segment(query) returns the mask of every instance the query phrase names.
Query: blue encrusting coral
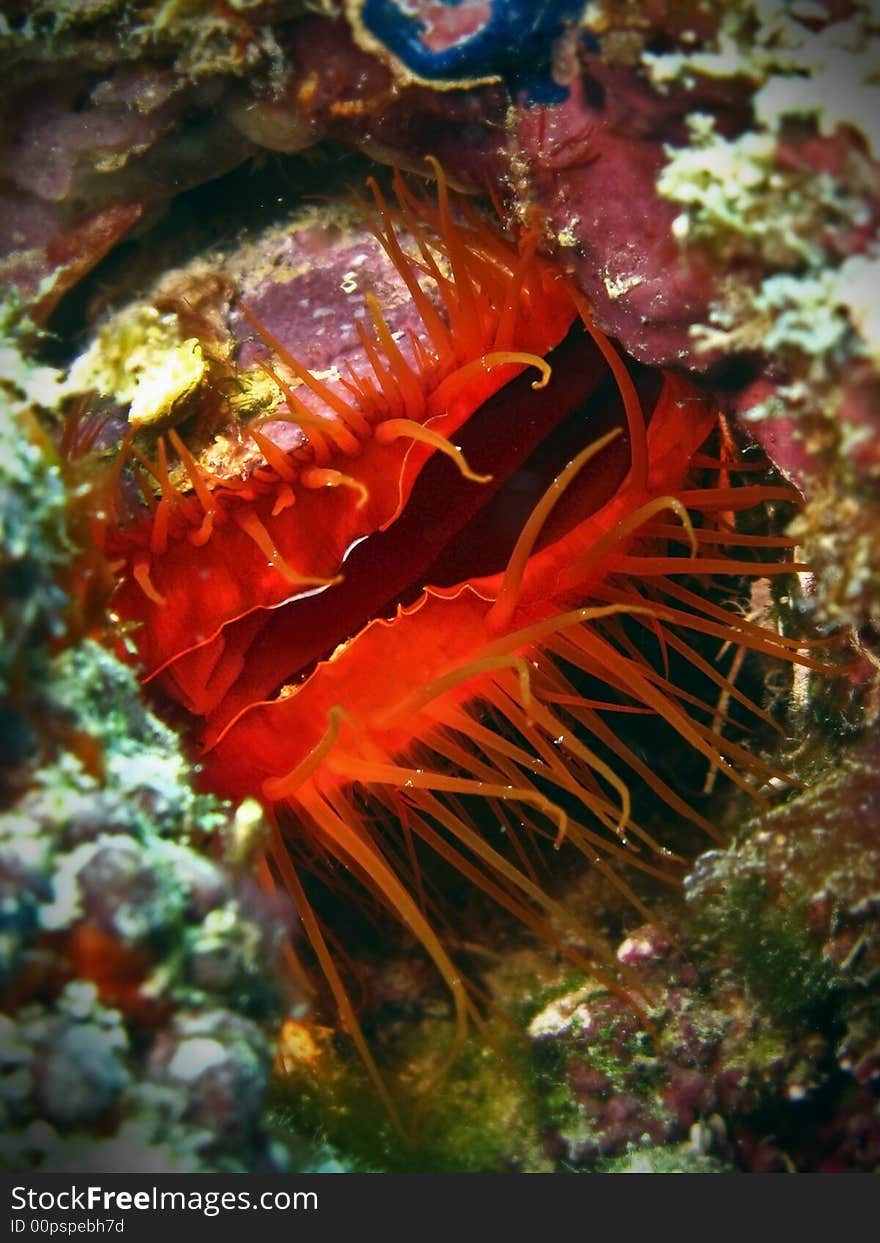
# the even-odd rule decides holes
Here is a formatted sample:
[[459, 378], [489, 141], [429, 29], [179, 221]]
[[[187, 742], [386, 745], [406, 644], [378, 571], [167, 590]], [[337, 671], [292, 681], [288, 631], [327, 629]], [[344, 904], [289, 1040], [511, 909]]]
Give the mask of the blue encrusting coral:
[[428, 80], [450, 82], [500, 75], [512, 88], [524, 90], [529, 100], [547, 102], [566, 93], [548, 76], [553, 45], [568, 23], [583, 10], [582, 0], [415, 0], [364, 0], [360, 13], [362, 24], [413, 72]]

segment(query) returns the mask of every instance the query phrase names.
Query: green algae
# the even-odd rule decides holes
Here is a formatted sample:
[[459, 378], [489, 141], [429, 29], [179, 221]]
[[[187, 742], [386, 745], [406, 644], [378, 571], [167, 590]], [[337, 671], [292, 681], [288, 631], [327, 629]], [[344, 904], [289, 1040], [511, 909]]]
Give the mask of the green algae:
[[773, 902], [768, 882], [759, 876], [732, 877], [721, 895], [697, 916], [697, 929], [702, 925], [706, 951], [719, 957], [724, 953], [732, 958], [738, 975], [765, 1012], [777, 1022], [809, 1024], [819, 1011], [829, 1006], [837, 978], [833, 964], [823, 957], [821, 937], [809, 931], [806, 918], [807, 894], [799, 902], [789, 899], [784, 906]]
[[57, 372], [30, 362], [19, 343], [19, 336], [28, 328], [9, 307], [0, 328], [0, 536], [0, 699], [11, 693], [11, 681], [32, 678], [44, 661], [48, 643], [63, 636], [66, 595], [58, 583], [61, 571], [73, 553], [67, 530], [67, 489], [58, 463], [49, 452], [31, 413], [38, 401], [51, 401], [60, 378]]
[[473, 1035], [450, 1063], [448, 1054], [454, 1049], [455, 1033], [451, 1020], [434, 1019], [407, 1028], [393, 1048], [383, 1050], [382, 1069], [401, 1115], [403, 1132], [396, 1128], [357, 1056], [329, 1032], [320, 1037], [317, 1061], [292, 1066], [276, 1080], [270, 1118], [275, 1133], [295, 1145], [297, 1136], [309, 1135], [349, 1168], [372, 1171], [423, 1172], [545, 1172], [553, 1167], [544, 1153], [539, 1123], [543, 1107], [531, 1084], [527, 1042], [500, 1024], [492, 1024], [488, 1040]]
[[711, 1155], [690, 1150], [684, 1145], [665, 1147], [647, 1147], [641, 1150], [599, 1162], [595, 1172], [617, 1174], [715, 1174], [732, 1172], [730, 1166]]

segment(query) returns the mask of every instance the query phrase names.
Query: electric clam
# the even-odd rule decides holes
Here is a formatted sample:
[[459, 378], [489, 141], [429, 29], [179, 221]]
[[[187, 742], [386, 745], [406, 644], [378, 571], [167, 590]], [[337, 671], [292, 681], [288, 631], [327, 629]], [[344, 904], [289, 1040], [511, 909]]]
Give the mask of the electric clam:
[[[435, 161], [436, 202], [395, 176], [396, 206], [372, 183], [375, 235], [406, 286], [422, 327], [396, 334], [371, 294], [358, 330], [367, 368], [315, 376], [244, 303], [243, 317], [271, 356], [261, 364], [277, 387], [281, 403], [247, 429], [262, 457], [247, 477], [218, 478], [198, 463], [177, 431], [157, 436], [155, 461], [129, 440], [118, 469], [135, 472], [144, 502], [105, 523], [101, 540], [119, 578], [112, 607], [129, 631], [146, 680], [188, 713], [206, 787], [231, 798], [257, 797], [270, 815], [272, 836], [258, 871], [265, 888], [289, 890], [345, 1025], [393, 1112], [301, 872], [323, 857], [337, 861], [407, 926], [449, 986], [461, 1034], [478, 1011], [436, 916], [438, 898], [422, 880], [433, 853], [531, 930], [612, 988], [625, 988], [609, 948], [579, 925], [541, 884], [530, 857], [531, 839], [548, 839], [564, 861], [584, 857], [641, 910], [628, 869], [670, 879], [670, 854], [634, 817], [629, 783], [640, 782], [674, 813], [719, 841], [719, 830], [614, 725], [624, 719], [654, 719], [759, 801], [760, 783], [786, 775], [738, 741], [721, 703], [772, 726], [772, 717], [704, 652], [707, 641], [817, 668], [804, 643], [767, 629], [720, 601], [710, 582], [791, 573], [785, 537], [737, 530], [737, 515], [797, 498], [790, 487], [750, 482], [711, 399], [679, 376], [634, 377], [561, 266], [539, 254], [539, 229], [504, 235], [451, 195]], [[672, 664], [695, 670], [711, 697], [676, 682]], [[295, 427], [293, 448], [272, 434], [283, 423]]]

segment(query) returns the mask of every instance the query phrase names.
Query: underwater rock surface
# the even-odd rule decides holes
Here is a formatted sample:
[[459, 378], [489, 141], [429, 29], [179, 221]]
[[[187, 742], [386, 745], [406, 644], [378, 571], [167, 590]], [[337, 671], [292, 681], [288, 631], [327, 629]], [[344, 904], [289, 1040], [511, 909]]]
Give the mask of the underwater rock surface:
[[683, 943], [674, 946], [665, 930], [648, 925], [634, 930], [618, 947], [618, 957], [636, 970], [650, 999], [658, 1036], [652, 1041], [617, 1000], [587, 986], [556, 998], [532, 1019], [529, 1029], [545, 1073], [564, 1085], [561, 1125], [553, 1141], [564, 1161], [589, 1166], [643, 1147], [681, 1145], [732, 1166], [754, 1172], [875, 1171], [880, 1154], [880, 1119], [876, 1100], [880, 1022], [877, 993], [878, 813], [878, 745], [866, 737], [834, 772], [813, 774], [808, 791], [742, 827], [733, 846], [701, 855], [684, 885], [689, 905]]

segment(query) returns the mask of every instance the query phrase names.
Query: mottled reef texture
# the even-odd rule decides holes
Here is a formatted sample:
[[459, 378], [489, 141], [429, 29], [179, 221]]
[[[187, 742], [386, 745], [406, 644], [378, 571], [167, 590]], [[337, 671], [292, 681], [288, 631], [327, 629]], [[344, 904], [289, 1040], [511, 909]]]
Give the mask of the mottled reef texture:
[[0, 509], [3, 533], [0, 691], [2, 742], [0, 837], [0, 1165], [16, 1169], [179, 1170], [273, 1168], [275, 1159], [260, 1116], [281, 999], [273, 971], [280, 925], [247, 876], [262, 831], [259, 808], [246, 804], [234, 811], [195, 791], [177, 737], [145, 708], [132, 673], [95, 642], [82, 637], [84, 618], [69, 571], [76, 540], [76, 496], [68, 503], [59, 468], [33, 421], [52, 388], [47, 371], [29, 366], [11, 348], [6, 352], [0, 411]]
[[[878, 969], [877, 636], [880, 620], [880, 133], [880, 23], [866, 1], [557, 4], [524, 42], [520, 3], [431, 5], [435, 25], [420, 29], [391, 3], [47, 3], [19, 0], [0, 15], [0, 277], [6, 289], [0, 411], [0, 960], [5, 1017], [0, 1028], [0, 1159], [15, 1168], [259, 1168], [320, 1161], [296, 1136], [325, 1133], [344, 1167], [467, 1169], [876, 1169], [880, 1163]], [[717, 806], [733, 844], [696, 858], [682, 899], [658, 898], [650, 927], [585, 880], [566, 899], [615, 943], [647, 991], [653, 1038], [630, 1007], [499, 928], [496, 961], [473, 961], [510, 1024], [491, 1018], [493, 1044], [469, 1047], [424, 1115], [417, 1142], [401, 1146], [352, 1060], [328, 1028], [287, 1023], [269, 1118], [286, 1158], [268, 1140], [265, 1091], [275, 1031], [293, 999], [281, 996], [275, 949], [287, 912], [268, 911], [249, 878], [260, 818], [196, 794], [180, 740], [145, 707], [133, 677], [99, 643], [107, 571], [89, 553], [90, 485], [58, 453], [64, 416], [86, 401], [98, 447], [109, 451], [132, 422], [144, 439], [178, 425], [212, 469], [246, 469], [241, 422], [279, 395], [258, 367], [234, 300], [240, 296], [315, 369], [357, 356], [351, 308], [369, 282], [404, 329], [409, 307], [345, 194], [380, 163], [423, 173], [430, 153], [463, 190], [492, 197], [509, 220], [543, 220], [546, 248], [573, 271], [601, 326], [641, 363], [686, 370], [759, 442], [806, 498], [794, 529], [816, 574], [805, 609], [810, 626], [853, 640], [847, 672], [835, 687], [799, 683], [782, 719], [793, 742], [783, 762], [804, 784], [771, 812]], [[419, 962], [404, 954], [363, 967], [371, 1039], [406, 1090], [428, 1081], [449, 1048], [449, 1015]]]
[[[361, 4], [325, 4], [14, 5], [1, 33], [5, 66], [3, 271], [45, 320], [62, 296], [123, 238], [148, 228], [173, 197], [265, 153], [317, 152], [330, 143], [356, 147], [372, 159], [421, 169], [425, 153], [436, 154], [456, 180], [474, 190], [494, 189], [513, 214], [539, 207], [548, 222], [548, 244], [569, 259], [603, 326], [643, 362], [686, 366], [710, 378], [809, 497], [800, 533], [821, 575], [817, 606], [827, 624], [877, 624], [880, 602], [875, 545], [877, 478], [877, 265], [878, 167], [876, 158], [877, 30], [871, 3], [685, 5], [592, 3], [571, 23], [572, 5], [546, 6], [558, 19], [529, 39], [528, 74], [499, 23], [476, 45], [486, 12], [510, 5], [456, 5], [471, 39], [457, 45], [452, 16], [419, 44], [403, 19], [366, 26]], [[409, 58], [409, 65], [386, 50], [387, 38]], [[470, 56], [448, 54], [471, 43]], [[434, 60], [417, 52], [426, 41]]]

